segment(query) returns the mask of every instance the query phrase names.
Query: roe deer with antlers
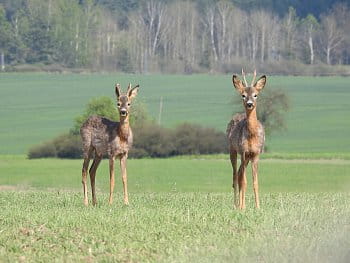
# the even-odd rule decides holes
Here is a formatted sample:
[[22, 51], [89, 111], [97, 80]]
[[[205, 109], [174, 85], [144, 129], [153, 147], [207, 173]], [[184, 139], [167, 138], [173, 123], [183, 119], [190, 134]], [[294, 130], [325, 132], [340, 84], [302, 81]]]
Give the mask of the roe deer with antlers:
[[[263, 126], [257, 118], [256, 108], [258, 95], [264, 87], [266, 83], [266, 75], [261, 76], [254, 84], [256, 76], [256, 71], [254, 71], [254, 76], [250, 85], [247, 84], [246, 77], [242, 68], [242, 74], [244, 83], [234, 74], [232, 80], [235, 88], [242, 96], [243, 105], [245, 109], [245, 113], [237, 114], [233, 116], [232, 120], [228, 123], [227, 130], [227, 135], [229, 142], [230, 158], [233, 170], [234, 205], [236, 208], [243, 209], [245, 208], [245, 195], [247, 183], [246, 176], [246, 168], [250, 160], [252, 164], [253, 185], [256, 209], [260, 207], [258, 189], [258, 166], [259, 156], [263, 151], [265, 139], [265, 135]], [[237, 174], [237, 154], [241, 154], [241, 163]]]
[[93, 156], [94, 160], [89, 170], [91, 184], [93, 205], [97, 204], [95, 189], [95, 181], [96, 171], [102, 159], [103, 155], [107, 154], [109, 160], [110, 182], [110, 187], [109, 204], [112, 204], [114, 187], [115, 182], [114, 177], [114, 166], [115, 158], [118, 157], [120, 161], [121, 172], [123, 184], [124, 196], [124, 203], [128, 204], [127, 180], [126, 161], [128, 156], [128, 152], [132, 144], [132, 132], [129, 123], [129, 113], [131, 101], [137, 94], [139, 86], [138, 85], [131, 89], [131, 84], [129, 84], [126, 94], [122, 94], [119, 83], [115, 88], [117, 99], [117, 104], [120, 118], [120, 122], [114, 122], [101, 116], [92, 116], [88, 118], [82, 126], [80, 130], [83, 146], [83, 157], [84, 159], [82, 171], [82, 180], [84, 196], [84, 204], [88, 206], [87, 185], [87, 172], [90, 160]]

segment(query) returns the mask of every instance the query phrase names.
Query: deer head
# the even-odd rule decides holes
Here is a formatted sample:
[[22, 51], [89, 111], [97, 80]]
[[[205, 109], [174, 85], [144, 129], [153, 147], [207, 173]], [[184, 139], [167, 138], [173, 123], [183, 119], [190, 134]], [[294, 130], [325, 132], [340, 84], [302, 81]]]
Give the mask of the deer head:
[[130, 108], [132, 99], [135, 97], [136, 97], [138, 91], [139, 85], [134, 86], [136, 87], [131, 88], [131, 83], [129, 83], [127, 91], [125, 94], [122, 93], [120, 88], [120, 84], [116, 84], [115, 89], [116, 94], [117, 98], [117, 106], [119, 113], [121, 117], [127, 117], [129, 113]]
[[246, 110], [250, 111], [254, 109], [256, 107], [258, 95], [260, 92], [264, 87], [266, 83], [266, 76], [264, 75], [262, 76], [254, 83], [256, 76], [256, 70], [254, 70], [254, 73], [253, 78], [250, 85], [248, 85], [246, 79], [244, 72], [242, 68], [242, 74], [244, 82], [244, 83], [235, 75], [234, 74], [232, 80], [235, 88], [241, 95], [242, 96], [243, 104]]

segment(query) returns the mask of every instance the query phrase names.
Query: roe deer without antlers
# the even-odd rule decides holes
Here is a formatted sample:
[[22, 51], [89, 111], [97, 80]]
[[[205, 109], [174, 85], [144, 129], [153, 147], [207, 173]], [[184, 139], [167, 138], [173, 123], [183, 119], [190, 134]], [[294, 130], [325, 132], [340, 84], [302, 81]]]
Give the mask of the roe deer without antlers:
[[126, 94], [122, 94], [119, 83], [115, 88], [117, 99], [117, 104], [120, 118], [120, 122], [114, 122], [108, 119], [98, 116], [92, 116], [88, 118], [82, 126], [80, 130], [83, 146], [83, 157], [84, 159], [82, 171], [82, 180], [84, 195], [84, 204], [88, 206], [87, 185], [87, 172], [90, 159], [94, 156], [93, 162], [89, 170], [91, 184], [93, 205], [97, 204], [95, 189], [95, 181], [96, 171], [102, 159], [103, 155], [107, 154], [109, 158], [110, 184], [109, 204], [112, 204], [114, 187], [115, 182], [114, 177], [114, 162], [116, 157], [118, 157], [120, 161], [121, 172], [123, 184], [124, 196], [124, 203], [128, 204], [127, 180], [126, 161], [128, 156], [128, 152], [132, 144], [133, 137], [131, 129], [129, 125], [129, 112], [131, 101], [137, 94], [139, 86], [138, 85], [131, 89], [131, 84], [129, 84]]
[[[253, 185], [256, 209], [260, 207], [258, 189], [258, 167], [259, 155], [263, 152], [265, 137], [264, 128], [257, 118], [256, 108], [258, 95], [264, 87], [266, 83], [266, 75], [261, 76], [255, 83], [256, 71], [254, 71], [254, 76], [250, 85], [248, 85], [245, 76], [243, 69], [242, 70], [242, 74], [244, 81], [244, 85], [242, 82], [235, 74], [232, 79], [235, 89], [242, 95], [243, 105], [246, 113], [237, 114], [233, 116], [232, 120], [228, 123], [227, 130], [227, 135], [229, 142], [230, 158], [233, 170], [234, 205], [236, 208], [243, 209], [245, 208], [245, 195], [247, 183], [246, 176], [246, 168], [250, 160], [252, 164]], [[237, 154], [241, 154], [241, 163], [237, 174]]]

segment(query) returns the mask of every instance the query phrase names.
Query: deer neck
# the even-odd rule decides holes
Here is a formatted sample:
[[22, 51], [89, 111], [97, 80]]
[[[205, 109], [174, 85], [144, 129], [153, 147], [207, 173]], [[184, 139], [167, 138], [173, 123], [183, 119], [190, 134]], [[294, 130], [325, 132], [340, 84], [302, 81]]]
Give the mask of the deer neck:
[[121, 140], [126, 141], [128, 141], [128, 139], [130, 132], [129, 118], [128, 116], [124, 117], [120, 116], [120, 124], [118, 128], [118, 134]]
[[258, 123], [256, 109], [255, 107], [253, 110], [248, 110], [246, 111], [247, 119], [247, 125], [248, 131], [250, 136], [253, 137], [257, 136], [258, 132]]

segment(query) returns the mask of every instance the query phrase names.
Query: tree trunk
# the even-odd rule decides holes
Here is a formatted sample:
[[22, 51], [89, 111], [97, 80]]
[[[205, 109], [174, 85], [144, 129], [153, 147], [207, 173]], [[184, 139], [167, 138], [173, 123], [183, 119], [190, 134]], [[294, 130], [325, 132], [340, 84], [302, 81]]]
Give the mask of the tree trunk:
[[331, 64], [330, 59], [330, 52], [331, 50], [329, 46], [327, 46], [326, 52], [327, 64], [330, 65]]
[[1, 63], [1, 71], [5, 71], [5, 64], [4, 53], [5, 52], [1, 51], [1, 59], [0, 57]]
[[78, 52], [79, 48], [79, 22], [76, 23], [76, 27], [75, 42], [75, 49], [76, 53]]
[[47, 30], [49, 33], [50, 28], [51, 16], [51, 0], [49, 0], [48, 5], [48, 11], [47, 26]]
[[311, 35], [309, 37], [308, 45], [309, 43], [310, 53], [310, 64], [313, 65], [314, 63], [314, 54], [313, 43], [313, 39]]
[[214, 57], [215, 62], [217, 62], [218, 58], [218, 56], [215, 44], [214, 27], [214, 14], [213, 10], [210, 10], [210, 19], [209, 17], [210, 34], [212, 49]]
[[263, 25], [262, 31], [261, 34], [262, 32], [261, 39], [261, 62], [264, 62], [265, 56], [265, 29]]

